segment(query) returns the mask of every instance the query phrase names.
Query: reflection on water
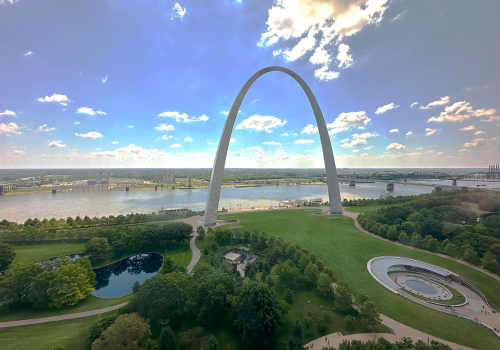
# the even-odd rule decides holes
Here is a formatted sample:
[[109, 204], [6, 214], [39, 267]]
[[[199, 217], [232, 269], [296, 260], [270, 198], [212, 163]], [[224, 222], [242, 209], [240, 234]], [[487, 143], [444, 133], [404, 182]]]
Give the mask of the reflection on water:
[[[131, 213], [146, 213], [157, 212], [162, 207], [188, 207], [193, 210], [204, 210], [207, 193], [207, 188], [184, 190], [176, 189], [119, 191], [71, 192], [52, 194], [51, 193], [0, 196], [0, 219], [23, 222], [28, 218], [63, 218], [89, 215], [98, 217]], [[272, 205], [277, 206], [279, 202], [287, 198], [307, 199], [316, 198], [328, 199], [327, 186], [321, 183], [320, 185], [290, 185], [251, 187], [244, 188], [222, 187], [219, 207], [231, 208], [235, 209], [239, 204], [241, 208], [260, 207]], [[344, 183], [340, 185], [341, 197], [349, 199], [362, 198], [379, 198], [381, 191], [386, 189], [386, 183], [358, 183], [355, 187], [351, 187]], [[410, 184], [396, 184], [393, 195], [411, 195], [431, 192], [435, 187]]]
[[99, 297], [114, 298], [126, 295], [132, 292], [132, 286], [137, 281], [140, 283], [153, 276], [158, 272], [161, 267], [163, 260], [162, 255], [157, 253], [147, 253], [133, 256], [121, 260], [112, 264], [99, 268], [95, 269], [97, 283], [94, 290], [91, 294]]

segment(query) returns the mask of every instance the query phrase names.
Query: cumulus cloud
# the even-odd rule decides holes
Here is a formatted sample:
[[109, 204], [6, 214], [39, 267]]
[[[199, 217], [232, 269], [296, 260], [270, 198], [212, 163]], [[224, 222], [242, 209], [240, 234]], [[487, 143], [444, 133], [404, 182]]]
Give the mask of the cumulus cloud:
[[342, 113], [335, 119], [333, 123], [326, 124], [327, 128], [330, 129], [329, 134], [332, 135], [340, 132], [349, 130], [351, 128], [356, 127], [361, 128], [367, 125], [371, 120], [371, 119], [367, 117], [364, 111], [354, 112]]
[[99, 138], [104, 136], [98, 132], [92, 131], [85, 134], [81, 134], [75, 133], [75, 135], [83, 138], [87, 138], [94, 139]]
[[449, 96], [445, 96], [436, 101], [432, 102], [425, 106], [421, 106], [418, 108], [423, 109], [429, 109], [433, 107], [437, 106], [448, 105], [446, 104], [450, 103], [450, 98]]
[[500, 120], [500, 116], [492, 116], [487, 119], [481, 120], [481, 122], [492, 122]]
[[418, 108], [416, 107], [420, 104], [417, 102], [415, 102], [411, 104], [410, 107], [414, 109], [414, 108]]
[[281, 145], [281, 143], [272, 141], [271, 142], [267, 141], [262, 144], [267, 145], [272, 145], [277, 146]]
[[470, 142], [464, 144], [463, 147], [468, 148], [472, 147], [481, 146], [487, 145], [487, 141], [485, 139], [481, 138], [476, 138], [478, 139], [474, 139]]
[[240, 151], [234, 151], [229, 155], [234, 156], [241, 156], [242, 154], [242, 152]]
[[158, 115], [159, 117], [163, 117], [174, 118], [177, 122], [181, 121], [186, 122], [201, 121], [205, 121], [209, 119], [209, 117], [205, 115], [202, 115], [202, 116], [198, 118], [189, 116], [185, 113], [180, 113], [176, 111], [169, 111], [167, 112], [163, 112]]
[[255, 151], [255, 154], [264, 154], [264, 152], [262, 148], [263, 147], [257, 146], [253, 147], [247, 148], [248, 149], [246, 150]]
[[173, 136], [165, 134], [166, 135], [163, 135], [157, 138], [156, 140], [167, 140], [173, 137]]
[[273, 116], [266, 116], [254, 115], [242, 121], [235, 129], [241, 129], [261, 131], [266, 131], [267, 133], [271, 133], [273, 128], [280, 127], [286, 124], [287, 122], [286, 120], [282, 120]]
[[30, 51], [27, 52], [23, 55], [26, 56], [30, 56], [34, 54], [34, 52]]
[[345, 148], [358, 147], [365, 145], [366, 145], [367, 141], [366, 138], [355, 138], [350, 141], [352, 142], [346, 142], [341, 145], [341, 147]]
[[165, 124], [167, 123], [162, 123], [158, 126], [154, 128], [161, 131], [170, 131], [175, 130], [175, 127], [173, 125]]
[[342, 143], [350, 141], [349, 140], [349, 138], [346, 138], [340, 141]]
[[108, 78], [108, 75], [106, 75], [102, 80], [102, 82], [103, 84], [107, 82]]
[[367, 150], [371, 149], [375, 146], [372, 145], [370, 146], [368, 146], [363, 149]]
[[181, 147], [181, 144], [174, 144], [170, 146], [172, 148], [176, 148]]
[[187, 11], [186, 8], [182, 8], [179, 3], [175, 3], [172, 9], [171, 16], [171, 20], [178, 19], [180, 19], [182, 22], [184, 17]]
[[102, 111], [95, 111], [91, 108], [87, 107], [82, 107], [77, 110], [77, 113], [84, 114], [93, 115], [97, 114], [102, 115], [107, 115], [107, 113]]
[[483, 131], [477, 131], [473, 134], [475, 135], [479, 135], [484, 134], [486, 133]]
[[413, 137], [414, 135], [412, 131], [410, 131], [406, 133], [406, 137]]
[[3, 116], [8, 116], [17, 117], [16, 113], [12, 111], [8, 110], [3, 111], [5, 112], [0, 112], [0, 117]]
[[397, 149], [397, 150], [401, 149], [405, 149], [407, 147], [403, 145], [398, 143], [391, 143], [390, 145], [385, 148], [388, 149]]
[[[341, 0], [281, 0], [275, 2], [272, 8], [268, 11], [267, 30], [261, 36], [258, 46], [271, 46], [280, 40], [293, 42], [292, 48], [282, 52], [287, 60], [294, 60], [309, 52], [314, 51], [309, 61], [314, 64], [322, 64], [323, 66], [315, 71], [315, 76], [322, 81], [327, 81], [338, 77], [339, 73], [329, 70], [330, 63], [336, 58], [338, 62], [338, 66], [347, 68], [353, 64], [352, 56], [347, 53], [349, 47], [341, 42], [346, 37], [354, 35], [367, 25], [379, 23], [386, 8], [386, 0], [355, 0], [348, 2]], [[329, 54], [325, 49], [326, 45], [339, 43], [337, 47], [338, 51], [336, 57], [334, 51]], [[279, 50], [275, 50], [273, 54], [280, 54]]]
[[396, 129], [392, 129], [391, 128], [390, 133], [395, 133], [399, 132], [399, 129], [395, 128]]
[[357, 133], [352, 135], [353, 138], [358, 139], [365, 139], [373, 137], [375, 137], [379, 136], [379, 134], [375, 132], [374, 133], [366, 132], [362, 134], [357, 134]]
[[190, 137], [187, 137], [183, 140], [189, 142], [195, 141]]
[[439, 129], [435, 129], [427, 128], [425, 130], [426, 132], [425, 136], [430, 136], [436, 133]]
[[206, 151], [209, 152], [215, 151], [218, 149], [216, 148], [211, 148]]
[[19, 127], [16, 123], [7, 123], [9, 124], [0, 123], [0, 134], [3, 133], [10, 135], [8, 134], [22, 134], [20, 133], [22, 132], [18, 131]]
[[299, 139], [293, 142], [296, 144], [305, 144], [314, 143], [314, 140], [306, 139]]
[[318, 130], [317, 126], [313, 126], [312, 124], [309, 124], [301, 130], [301, 133], [304, 134], [304, 133], [309, 134], [313, 134], [317, 132]]
[[48, 141], [48, 147], [52, 147], [59, 148], [66, 147], [66, 145], [61, 142], [63, 141]]
[[65, 106], [67, 105], [67, 102], [72, 102], [66, 95], [58, 94], [54, 94], [51, 96], [46, 96], [43, 98], [38, 98], [37, 101], [42, 102], [54, 102], [59, 103]]
[[112, 144], [119, 144], [119, 142], [117, 141], [113, 141]]
[[437, 117], [431, 117], [427, 122], [461, 122], [468, 119], [472, 116], [477, 117], [489, 116], [497, 112], [495, 109], [491, 109], [487, 110], [483, 109], [473, 110], [469, 103], [465, 101], [461, 101], [453, 104], [453, 105], [445, 107], [445, 110]]
[[47, 125], [48, 124], [43, 124], [45, 125], [39, 126], [38, 131], [44, 132], [48, 132], [56, 130], [56, 128], [54, 127], [49, 128]]
[[473, 125], [469, 125], [471, 126], [461, 128], [460, 130], [464, 131], [468, 131], [476, 129]]
[[392, 109], [400, 107], [400, 106], [393, 103], [391, 103], [380, 107], [376, 110], [375, 114], [379, 114], [384, 113]]

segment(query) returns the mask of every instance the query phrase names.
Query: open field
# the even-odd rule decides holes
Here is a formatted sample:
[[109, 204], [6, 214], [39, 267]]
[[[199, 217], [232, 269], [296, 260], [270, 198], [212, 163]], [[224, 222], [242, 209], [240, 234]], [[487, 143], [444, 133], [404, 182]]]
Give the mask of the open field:
[[361, 213], [371, 212], [374, 211], [387, 207], [387, 205], [375, 205], [373, 206], [358, 206], [360, 207], [355, 206], [351, 207], [347, 207], [345, 210], [350, 212]]
[[53, 257], [77, 253], [82, 253], [84, 250], [84, 241], [77, 242], [71, 241], [70, 242], [64, 241], [52, 241], [50, 242], [44, 242], [32, 244], [24, 244], [14, 245], [14, 249], [16, 254], [14, 262], [25, 262], [25, 263], [37, 261]]
[[84, 350], [88, 349], [87, 339], [89, 326], [100, 318], [111, 315], [114, 311], [102, 315], [85, 317], [77, 319], [24, 326], [0, 329], [0, 342], [2, 350], [17, 350], [21, 349], [40, 350], [47, 350], [57, 344], [64, 345], [66, 349], [77, 350]]
[[326, 265], [332, 268], [337, 278], [348, 282], [354, 292], [362, 289], [372, 298], [383, 314], [407, 325], [440, 338], [480, 349], [493, 349], [500, 345], [498, 338], [463, 319], [435, 311], [402, 298], [391, 292], [374, 280], [368, 272], [366, 266], [367, 261], [375, 256], [388, 255], [404, 256], [429, 262], [451, 270], [463, 276], [480, 288], [493, 303], [500, 306], [500, 283], [484, 274], [454, 261], [409, 249], [380, 240], [363, 233], [356, 228], [352, 219], [345, 217], [328, 219], [332, 216], [317, 216], [302, 210], [274, 211], [254, 213], [232, 214], [241, 222], [227, 226], [241, 226], [250, 230], [256, 229], [298, 244], [315, 254]]

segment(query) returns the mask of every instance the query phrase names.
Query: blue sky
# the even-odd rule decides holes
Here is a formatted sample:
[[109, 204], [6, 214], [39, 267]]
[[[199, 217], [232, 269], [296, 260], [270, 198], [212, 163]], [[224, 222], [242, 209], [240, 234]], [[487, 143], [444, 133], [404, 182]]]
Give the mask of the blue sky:
[[[321, 0], [164, 1], [156, 0], [0, 0], [0, 168], [111, 167], [211, 167], [226, 115], [241, 87], [253, 73], [267, 66], [279, 65], [293, 70], [305, 80], [317, 98], [330, 131], [337, 167], [485, 167], [500, 160], [499, 71], [500, 53], [500, 3], [496, 1], [464, 2], [453, 1]], [[226, 167], [324, 167], [320, 144], [312, 112], [304, 93], [294, 80], [283, 73], [271, 72], [258, 79], [245, 97], [233, 131]]]

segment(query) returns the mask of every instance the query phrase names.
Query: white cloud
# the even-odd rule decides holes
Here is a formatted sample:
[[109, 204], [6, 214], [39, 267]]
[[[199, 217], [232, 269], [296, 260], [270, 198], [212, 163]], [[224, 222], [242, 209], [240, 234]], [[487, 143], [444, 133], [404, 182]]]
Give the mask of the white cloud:
[[365, 139], [373, 137], [375, 137], [379, 136], [379, 134], [375, 132], [374, 133], [366, 132], [362, 134], [357, 134], [357, 133], [352, 135], [353, 138], [360, 139]]
[[183, 17], [184, 17], [187, 11], [186, 12], [186, 8], [182, 8], [179, 3], [175, 3], [172, 9], [173, 12], [171, 14], [171, 20], [173, 20], [177, 18], [183, 21]]
[[48, 124], [43, 124], [45, 125], [39, 126], [38, 131], [44, 132], [48, 132], [56, 130], [56, 128], [54, 127], [49, 128], [47, 125]]
[[93, 131], [85, 134], [81, 134], [75, 133], [75, 135], [80, 137], [85, 138], [95, 139], [101, 137], [103, 137], [103, 135], [97, 132]]
[[19, 127], [16, 123], [7, 123], [9, 124], [0, 123], [0, 135], [1, 133], [12, 134], [20, 134], [22, 133], [18, 131]]
[[162, 123], [158, 126], [154, 128], [161, 131], [171, 131], [176, 129], [173, 127], [175, 126], [164, 123]]
[[229, 112], [230, 111], [222, 110], [221, 113], [227, 116], [228, 116]]
[[395, 133], [399, 132], [399, 129], [395, 128], [396, 129], [392, 129], [391, 128], [390, 133]]
[[282, 52], [282, 50], [280, 49], [278, 50], [274, 50], [273, 52], [273, 56], [276, 56], [281, 54]]
[[73, 124], [77, 125], [81, 123], [80, 122], [77, 121]]
[[29, 51], [25, 53], [24, 56], [30, 56], [34, 54], [32, 51]]
[[163, 112], [158, 115], [159, 117], [163, 117], [174, 118], [177, 122], [181, 121], [186, 122], [205, 121], [209, 119], [209, 117], [205, 115], [202, 115], [202, 116], [198, 118], [189, 116], [185, 113], [180, 113], [176, 111], [170, 112], [171, 111], [167, 112]]
[[180, 151], [182, 152], [177, 152], [176, 155], [187, 155], [188, 153], [184, 151]]
[[242, 121], [240, 125], [237, 126], [236, 129], [241, 129], [261, 131], [266, 131], [267, 133], [271, 133], [273, 128], [279, 127], [284, 125], [288, 122], [286, 120], [282, 120], [273, 116], [266, 116], [254, 115]]
[[181, 147], [181, 144], [174, 144], [170, 146], [172, 148], [176, 148]]
[[341, 139], [340, 143], [344, 143], [349, 141], [349, 138], [346, 138], [342, 140]]
[[61, 142], [63, 141], [48, 141], [48, 147], [52, 147], [59, 148], [66, 147], [66, 145]]
[[315, 71], [314, 73], [315, 77], [319, 78], [320, 81], [328, 81], [336, 78], [339, 76], [339, 72], [332, 71], [328, 70], [328, 66], [326, 65], [316, 70]]
[[319, 48], [315, 50], [314, 54], [310, 57], [309, 62], [313, 63], [314, 64], [322, 64], [327, 65], [331, 61], [330, 56], [330, 55], [324, 48], [320, 47]]
[[353, 150], [353, 153], [357, 153], [361, 152], [357, 149]]
[[102, 82], [103, 84], [107, 82], [108, 78], [108, 75], [106, 75], [102, 80]]
[[404, 14], [409, 10], [406, 10], [400, 13], [395, 17], [392, 20], [391, 18], [391, 22], [393, 22], [399, 19], [404, 17]]
[[363, 149], [367, 150], [371, 149], [375, 146], [372, 145], [370, 146], [368, 146]]
[[117, 141], [113, 141], [112, 144], [119, 144], [119, 142]]
[[487, 119], [481, 120], [481, 122], [491, 122], [500, 120], [500, 116], [492, 116]]
[[460, 130], [464, 131], [468, 131], [476, 129], [473, 125], [469, 125], [471, 126], [461, 128]]
[[77, 110], [77, 113], [84, 114], [93, 115], [98, 114], [102, 115], [106, 115], [108, 113], [101, 111], [95, 111], [91, 108], [87, 107], [82, 107]]
[[398, 143], [391, 143], [390, 145], [385, 148], [388, 149], [397, 149], [397, 150], [401, 149], [405, 149], [407, 147], [403, 145]]
[[280, 135], [281, 136], [286, 136], [290, 135], [286, 132]]
[[413, 109], [417, 107], [418, 104], [419, 106], [419, 103], [417, 102], [415, 102], [413, 103], [409, 106]]
[[365, 111], [359, 111], [361, 112], [356, 112], [342, 113], [335, 119], [333, 123], [326, 124], [327, 128], [330, 129], [329, 134], [333, 134], [348, 130], [353, 127], [357, 127], [360, 128], [365, 126], [372, 120], [367, 117]]
[[134, 128], [134, 126], [130, 125], [125, 126], [128, 128]]
[[400, 107], [400, 106], [393, 103], [391, 103], [380, 107], [376, 110], [375, 114], [379, 114], [384, 113], [392, 109]]
[[17, 117], [17, 116], [15, 112], [8, 110], [3, 111], [5, 112], [0, 112], [0, 116], [5, 116], [3, 115], [8, 116]]
[[230, 138], [230, 143], [233, 143], [237, 141], [235, 138]]
[[184, 141], [189, 142], [195, 141], [190, 137], [186, 137], [184, 140]]
[[426, 133], [425, 136], [430, 136], [436, 133], [439, 129], [433, 129], [427, 128], [425, 129]]
[[301, 134], [307, 133], [308, 134], [313, 134], [317, 132], [318, 130], [317, 126], [313, 126], [312, 124], [309, 124], [301, 130]]
[[16, 156], [25, 154], [26, 153], [22, 150], [14, 150], [11, 152], [6, 154]]
[[314, 140], [306, 139], [299, 139], [293, 142], [296, 144], [305, 144], [314, 143]]
[[487, 110], [483, 109], [473, 110], [472, 105], [471, 107], [469, 102], [462, 101], [453, 104], [453, 105], [445, 107], [444, 112], [441, 112], [440, 116], [428, 119], [428, 122], [461, 122], [468, 119], [472, 116], [478, 117], [489, 116], [497, 112], [495, 109], [491, 109]]
[[167, 140], [173, 137], [173, 136], [165, 134], [166, 135], [163, 135], [157, 138], [156, 140]]
[[263, 147], [257, 146], [256, 146], [254, 147], [246, 148], [246, 149], [251, 151], [255, 151], [255, 154], [264, 154], [264, 152], [262, 148]]
[[468, 148], [472, 147], [481, 146], [487, 145], [487, 141], [485, 139], [481, 138], [476, 138], [478, 139], [474, 139], [470, 142], [464, 144], [463, 147]]
[[348, 54], [349, 48], [349, 46], [345, 44], [341, 43], [340, 43], [338, 47], [338, 51], [337, 59], [339, 62], [338, 67], [340, 68], [345, 67], [343, 68], [348, 68], [352, 66], [353, 62], [352, 55]]
[[345, 143], [341, 145], [341, 147], [346, 148], [357, 147], [365, 145], [367, 142], [366, 138], [353, 138], [350, 143], [348, 142]]
[[46, 96], [43, 98], [38, 98], [37, 101], [42, 102], [56, 102], [61, 104], [65, 106], [67, 105], [67, 102], [72, 102], [66, 95], [58, 94], [54, 94], [51, 96]]
[[241, 156], [242, 154], [242, 152], [240, 151], [234, 151], [229, 155], [234, 156]]
[[413, 137], [414, 135], [412, 131], [410, 131], [406, 133], [406, 137]]
[[447, 96], [440, 98], [440, 100], [439, 100], [432, 102], [425, 106], [420, 106], [420, 109], [429, 109], [436, 106], [441, 106], [450, 103], [450, 97], [448, 96]]
[[484, 134], [486, 133], [483, 131], [477, 131], [473, 134], [475, 135], [479, 135]]
[[[287, 61], [293, 61], [299, 58], [305, 54], [307, 52], [313, 49], [316, 43], [316, 39], [313, 37], [308, 36], [303, 38], [294, 46], [292, 50], [287, 50], [282, 52], [284, 56]], [[309, 32], [313, 34], [313, 31]]]
[[272, 145], [276, 146], [281, 145], [281, 143], [272, 141], [271, 142], [267, 141], [262, 144], [267, 145]]

